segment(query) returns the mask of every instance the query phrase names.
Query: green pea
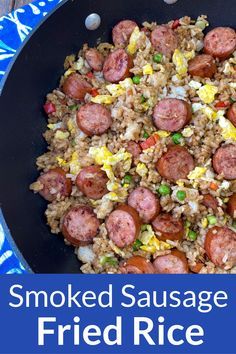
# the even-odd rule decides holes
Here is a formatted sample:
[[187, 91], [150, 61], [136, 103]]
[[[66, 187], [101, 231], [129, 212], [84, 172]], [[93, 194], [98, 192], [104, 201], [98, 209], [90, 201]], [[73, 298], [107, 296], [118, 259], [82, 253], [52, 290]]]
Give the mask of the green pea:
[[141, 95], [141, 103], [145, 103], [147, 100], [147, 98], [143, 95]]
[[185, 228], [189, 228], [191, 225], [191, 224], [187, 219], [184, 224]]
[[171, 191], [170, 187], [168, 185], [162, 184], [158, 189], [158, 193], [163, 196], [170, 195]]
[[181, 133], [174, 133], [172, 136], [172, 141], [177, 145], [181, 144], [181, 142], [183, 139], [183, 137]]
[[197, 238], [197, 233], [195, 231], [191, 230], [189, 230], [188, 235], [188, 239], [192, 241], [195, 241]]
[[186, 196], [186, 192], [184, 191], [179, 190], [176, 195], [178, 199], [178, 200], [183, 201], [185, 200]]
[[132, 176], [130, 175], [125, 175], [122, 182], [122, 185], [126, 184], [130, 184], [132, 180]]
[[153, 61], [157, 63], [161, 63], [163, 58], [163, 55], [160, 53], [156, 54], [153, 56]]
[[142, 246], [142, 242], [138, 239], [133, 243], [133, 251], [138, 251], [141, 246]]
[[102, 256], [100, 259], [100, 264], [103, 265], [108, 264], [112, 266], [116, 266], [118, 264], [118, 260], [114, 257], [108, 256]]
[[147, 139], [149, 136], [149, 134], [145, 131], [143, 135], [143, 138]]
[[137, 75], [133, 77], [132, 80], [134, 84], [140, 84], [141, 77], [138, 75]]
[[213, 215], [208, 215], [207, 218], [209, 224], [211, 225], [215, 225], [217, 222], [217, 218]]
[[68, 106], [69, 109], [72, 110], [77, 110], [79, 106], [76, 104]]

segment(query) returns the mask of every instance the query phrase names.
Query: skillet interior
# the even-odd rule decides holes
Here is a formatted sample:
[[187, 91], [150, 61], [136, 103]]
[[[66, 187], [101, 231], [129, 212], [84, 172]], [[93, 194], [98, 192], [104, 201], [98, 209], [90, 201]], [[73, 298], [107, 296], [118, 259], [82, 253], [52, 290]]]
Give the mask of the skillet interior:
[[[179, 0], [175, 5], [167, 5], [161, 0], [121, 0], [117, 1], [99, 0], [69, 0], [47, 19], [39, 29], [33, 34], [20, 53], [11, 70], [6, 81], [0, 100], [0, 115], [1, 119], [0, 138], [1, 155], [0, 160], [1, 171], [0, 176], [0, 199], [2, 208], [14, 240], [20, 251], [34, 272], [41, 273], [78, 273], [80, 265], [73, 253], [73, 248], [67, 247], [60, 236], [52, 236], [45, 222], [44, 213], [47, 204], [39, 195], [35, 196], [28, 188], [29, 184], [36, 179], [37, 173], [34, 160], [47, 149], [41, 134], [46, 129], [46, 120], [42, 110], [46, 93], [55, 88], [62, 73], [64, 59], [69, 53], [77, 52], [84, 42], [88, 42], [93, 47], [98, 37], [105, 41], [111, 40], [110, 35], [112, 26], [120, 20], [125, 18], [134, 19], [139, 23], [145, 20], [156, 21], [160, 23], [187, 15], [195, 17], [201, 14], [208, 14], [211, 26], [228, 26], [235, 27], [235, 0]], [[102, 21], [100, 28], [95, 31], [86, 30], [84, 23], [86, 16], [94, 11], [101, 15]]]

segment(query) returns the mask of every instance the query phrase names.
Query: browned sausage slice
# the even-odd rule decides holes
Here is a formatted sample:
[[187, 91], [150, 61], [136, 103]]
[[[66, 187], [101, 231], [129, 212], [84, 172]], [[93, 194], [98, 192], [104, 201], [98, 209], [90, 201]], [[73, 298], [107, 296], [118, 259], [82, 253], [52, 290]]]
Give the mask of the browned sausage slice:
[[85, 53], [85, 58], [91, 68], [96, 71], [102, 71], [104, 61], [104, 57], [103, 56], [98, 50], [94, 48], [89, 48]]
[[84, 194], [89, 198], [94, 199], [101, 199], [108, 191], [106, 187], [106, 182], [107, 184], [108, 180], [106, 173], [98, 166], [92, 165], [94, 166], [89, 166], [82, 169], [78, 175], [75, 182], [77, 186], [82, 192]]
[[236, 219], [236, 193], [231, 196], [230, 196], [229, 200], [227, 204], [227, 213], [234, 219]]
[[156, 273], [163, 274], [185, 274], [189, 273], [188, 261], [184, 253], [179, 251], [180, 250], [172, 250], [170, 254], [157, 257], [154, 262], [153, 264], [156, 270]]
[[128, 71], [132, 68], [133, 64], [133, 61], [131, 56], [126, 53], [124, 49], [118, 49], [113, 52], [109, 54], [105, 61], [103, 68], [103, 73], [105, 80], [114, 83], [121, 81], [130, 76], [130, 72]]
[[76, 246], [86, 245], [92, 243], [94, 237], [97, 235], [99, 227], [99, 221], [93, 211], [89, 206], [83, 205], [79, 205], [73, 207], [67, 211], [62, 219], [61, 226], [61, 230], [64, 237], [72, 244]]
[[62, 91], [68, 96], [74, 99], [80, 100], [84, 100], [86, 93], [90, 93], [92, 86], [80, 75], [76, 73], [74, 73], [65, 79], [65, 80], [62, 87]]
[[229, 180], [236, 179], [236, 145], [232, 144], [228, 144], [228, 145], [221, 146], [216, 152], [213, 157], [213, 167], [217, 174], [221, 174], [223, 175], [225, 179]]
[[141, 225], [138, 213], [130, 206], [124, 204], [120, 206], [109, 215], [106, 221], [106, 226], [108, 233], [110, 239], [119, 247], [124, 247], [129, 245], [133, 243], [139, 234]]
[[130, 258], [121, 265], [119, 269], [123, 274], [153, 274], [155, 273], [155, 269], [150, 261], [143, 257], [139, 256], [134, 256]]
[[134, 141], [129, 141], [127, 145], [126, 151], [127, 150], [130, 154], [131, 152], [132, 157], [135, 158], [139, 157], [139, 155], [140, 155], [142, 151], [140, 145]]
[[216, 265], [220, 267], [225, 267], [230, 268], [236, 265], [236, 233], [230, 229], [226, 227], [221, 227], [215, 226], [208, 231], [206, 235], [205, 242], [205, 250], [210, 260]]
[[232, 123], [236, 128], [236, 103], [234, 103], [229, 109], [227, 113], [227, 117]]
[[179, 146], [170, 146], [167, 151], [157, 162], [156, 166], [157, 170], [162, 177], [172, 182], [174, 182], [180, 179], [186, 179], [190, 171], [194, 169], [194, 162], [193, 158], [186, 148]]
[[210, 194], [205, 194], [203, 197], [202, 203], [205, 207], [210, 208], [214, 211], [217, 210], [218, 204], [218, 203], [215, 197], [214, 197]]
[[154, 109], [153, 118], [154, 123], [157, 128], [162, 130], [166, 130], [172, 132], [177, 131], [183, 128], [191, 120], [192, 114], [191, 108], [189, 104], [185, 101], [180, 99], [170, 98], [166, 98], [157, 103]]
[[112, 123], [111, 113], [110, 112], [107, 108], [102, 105], [93, 103], [87, 103], [80, 108], [77, 114], [77, 124], [80, 129], [86, 134], [89, 136], [97, 135], [101, 135], [107, 131], [110, 127]]
[[236, 47], [236, 35], [235, 30], [229, 27], [217, 27], [206, 34], [204, 41], [204, 52], [220, 59], [226, 59], [235, 51]]
[[190, 75], [194, 76], [198, 76], [204, 78], [206, 77], [211, 78], [213, 77], [217, 70], [217, 68], [214, 59], [211, 55], [205, 54], [201, 54], [190, 60], [188, 64], [188, 71]]
[[140, 217], [143, 221], [144, 223], [148, 223], [159, 214], [160, 210], [160, 205], [159, 201], [154, 193], [147, 188], [141, 187], [137, 187], [137, 188], [133, 190], [129, 196], [128, 200], [128, 204], [132, 207], [138, 212]]
[[178, 43], [176, 35], [173, 30], [169, 27], [165, 25], [160, 25], [162, 26], [158, 26], [152, 31], [151, 36], [151, 42], [156, 51], [163, 54], [168, 57], [171, 57], [178, 45]]
[[184, 226], [182, 221], [183, 220], [174, 218], [172, 215], [165, 213], [166, 214], [161, 214], [159, 215], [153, 220], [152, 225], [154, 229], [158, 234], [158, 238], [164, 241], [169, 240], [180, 240], [183, 238], [184, 234]]
[[57, 196], [64, 197], [68, 197], [71, 193], [72, 188], [72, 184], [70, 179], [66, 178], [66, 172], [60, 168], [55, 168], [46, 172], [39, 176], [38, 181], [43, 185], [43, 189], [39, 190], [39, 194], [48, 201], [53, 202], [51, 201], [56, 200]]
[[135, 21], [129, 20], [125, 20], [121, 21], [117, 24], [114, 27], [112, 31], [112, 36], [115, 46], [126, 46], [128, 43], [131, 35], [135, 27], [138, 26]]

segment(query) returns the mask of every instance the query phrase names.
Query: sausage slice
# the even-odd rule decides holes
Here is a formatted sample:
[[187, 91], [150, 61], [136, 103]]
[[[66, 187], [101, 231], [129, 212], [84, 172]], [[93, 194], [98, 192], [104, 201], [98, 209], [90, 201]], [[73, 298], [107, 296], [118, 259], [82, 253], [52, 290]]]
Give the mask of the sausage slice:
[[77, 124], [78, 126], [86, 135], [90, 136], [97, 135], [101, 135], [107, 131], [110, 127], [112, 123], [111, 112], [107, 108], [100, 104], [92, 103], [87, 103], [80, 108], [77, 114]]
[[153, 118], [154, 123], [157, 128], [162, 130], [166, 130], [172, 132], [177, 131], [181, 129], [187, 124], [188, 124], [192, 117], [192, 113], [190, 105], [185, 101], [180, 99], [170, 98], [166, 98], [157, 103], [154, 109]]
[[227, 113], [227, 117], [236, 128], [236, 103], [234, 103], [229, 109]]
[[152, 31], [151, 36], [151, 42], [156, 51], [161, 53], [168, 57], [171, 57], [178, 45], [177, 37], [174, 31], [169, 27], [165, 25], [160, 25], [162, 26], [158, 26]]
[[194, 76], [198, 76], [204, 78], [206, 77], [211, 78], [213, 77], [217, 70], [217, 68], [214, 59], [211, 55], [205, 54], [201, 54], [190, 60], [188, 64], [188, 71], [190, 75]]
[[64, 84], [63, 82], [62, 90], [65, 94], [71, 98], [79, 100], [84, 100], [86, 93], [90, 93], [92, 88], [92, 86], [80, 75], [76, 73], [73, 73], [65, 79]]
[[129, 196], [128, 200], [128, 204], [132, 207], [138, 212], [140, 217], [143, 221], [144, 223], [148, 223], [159, 214], [160, 210], [160, 205], [159, 201], [154, 193], [147, 188], [141, 187], [137, 187], [139, 188], [134, 189]]
[[140, 145], [134, 141], [129, 141], [127, 145], [126, 151], [127, 150], [130, 154], [131, 152], [132, 157], [135, 158], [139, 157], [139, 155], [140, 155], [142, 151]]
[[63, 169], [59, 168], [53, 168], [39, 176], [38, 181], [43, 185], [43, 189], [40, 190], [39, 193], [43, 198], [50, 202], [57, 199], [57, 196], [64, 197], [68, 197], [71, 193], [72, 188], [72, 184], [70, 179], [66, 178], [66, 173]]
[[124, 204], [120, 206], [109, 215], [106, 221], [106, 226], [108, 233], [109, 237], [118, 247], [122, 248], [129, 245], [133, 243], [139, 234], [141, 226], [141, 223], [137, 211], [130, 206]]
[[103, 55], [96, 49], [94, 48], [89, 48], [85, 53], [85, 58], [91, 68], [96, 71], [101, 71], [103, 67], [104, 59]]
[[150, 261], [143, 257], [139, 256], [134, 256], [130, 258], [121, 265], [119, 269], [123, 274], [153, 274], [155, 273], [155, 269]]
[[204, 41], [204, 49], [205, 53], [206, 53], [223, 60], [226, 59], [235, 51], [236, 47], [236, 35], [235, 30], [229, 27], [217, 27], [206, 34]]
[[94, 166], [89, 166], [82, 169], [78, 175], [75, 182], [77, 186], [82, 192], [84, 194], [89, 198], [96, 200], [97, 199], [101, 199], [108, 191], [106, 185], [108, 181], [108, 179], [106, 173], [98, 166], [92, 165]]
[[181, 146], [170, 146], [167, 151], [157, 162], [156, 166], [157, 170], [162, 177], [172, 182], [174, 182], [180, 179], [186, 179], [190, 171], [194, 169], [194, 162], [193, 158], [186, 148]]
[[164, 213], [159, 215], [153, 220], [152, 225], [154, 229], [158, 234], [159, 239], [164, 241], [169, 240], [180, 240], [183, 238], [184, 234], [184, 226], [182, 221], [183, 220], [174, 218], [171, 214]]
[[129, 20], [125, 20], [121, 21], [117, 24], [114, 27], [112, 31], [112, 36], [115, 46], [126, 46], [128, 43], [131, 35], [135, 27], [138, 26], [135, 21]]
[[62, 219], [61, 226], [61, 230], [63, 235], [72, 245], [77, 246], [86, 245], [92, 243], [94, 237], [97, 235], [100, 223], [93, 211], [93, 209], [88, 206], [84, 205], [79, 205], [73, 207], [67, 211]]
[[208, 231], [206, 235], [205, 242], [205, 250], [209, 258], [215, 265], [223, 268], [225, 267], [230, 268], [236, 265], [236, 233], [230, 229], [226, 227], [221, 227], [215, 226]]
[[153, 264], [156, 271], [156, 273], [163, 274], [185, 274], [189, 273], [188, 261], [184, 253], [178, 250], [172, 250], [170, 254], [165, 255], [157, 257], [154, 262]]
[[234, 219], [236, 219], [236, 193], [231, 196], [230, 196], [229, 200], [227, 204], [227, 213]]
[[223, 175], [225, 179], [230, 180], [236, 179], [236, 145], [232, 144], [227, 144], [229, 145], [220, 146], [222, 147], [218, 148], [213, 157], [213, 167], [217, 174], [221, 174]]
[[202, 204], [206, 207], [212, 209], [213, 211], [217, 210], [218, 204], [218, 203], [215, 197], [214, 197], [210, 194], [205, 194], [203, 197]]
[[132, 68], [133, 64], [133, 61], [131, 56], [127, 54], [125, 50], [123, 49], [118, 49], [113, 52], [109, 54], [105, 61], [103, 68], [103, 73], [105, 80], [114, 83], [121, 81], [130, 76], [130, 72], [128, 71]]

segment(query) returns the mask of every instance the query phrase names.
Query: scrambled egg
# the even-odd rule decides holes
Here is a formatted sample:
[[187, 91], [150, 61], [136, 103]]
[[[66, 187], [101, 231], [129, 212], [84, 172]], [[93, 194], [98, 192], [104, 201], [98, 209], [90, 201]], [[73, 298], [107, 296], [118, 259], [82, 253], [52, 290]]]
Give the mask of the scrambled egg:
[[204, 103], [208, 104], [212, 103], [215, 99], [215, 95], [217, 94], [218, 90], [218, 88], [216, 86], [208, 84], [207, 84], [203, 86], [197, 91], [197, 93], [199, 97]]
[[69, 68], [64, 74], [64, 75], [66, 78], [72, 74], [73, 73], [75, 73], [75, 70], [71, 68]]
[[188, 64], [187, 60], [182, 52], [178, 49], [176, 49], [173, 55], [172, 60], [176, 68], [177, 73], [181, 76], [184, 76], [187, 72], [188, 68]]
[[72, 153], [71, 159], [68, 164], [69, 164], [70, 172], [71, 174], [76, 175], [80, 172], [81, 168], [79, 161], [79, 158], [78, 153], [76, 150], [74, 153], [73, 151], [73, 155]]
[[211, 108], [207, 106], [203, 108], [202, 107], [202, 112], [204, 112], [207, 117], [211, 120], [215, 120], [217, 117], [217, 112], [216, 112]]
[[56, 159], [59, 166], [62, 167], [67, 165], [67, 162], [62, 158], [58, 156], [57, 155]]
[[159, 136], [160, 138], [164, 138], [170, 136], [171, 133], [167, 131], [161, 130], [160, 130], [156, 132]]
[[219, 119], [219, 126], [221, 127], [222, 131], [222, 136], [225, 140], [230, 139], [232, 139], [236, 141], [236, 129], [232, 123], [227, 119], [225, 117], [221, 116]]
[[145, 177], [148, 172], [148, 170], [145, 164], [143, 163], [138, 163], [137, 168], [136, 166], [136, 171], [139, 176], [144, 177]]
[[189, 127], [187, 127], [183, 129], [182, 134], [183, 136], [187, 138], [192, 136], [194, 133], [193, 129]]
[[192, 180], [199, 179], [206, 173], [207, 169], [208, 168], [202, 167], [195, 167], [195, 169], [189, 173], [187, 177], [188, 177], [188, 179]]
[[64, 140], [68, 138], [70, 134], [68, 133], [70, 132], [66, 132], [59, 130], [57, 130], [55, 134], [55, 138], [57, 139]]
[[137, 47], [137, 43], [141, 33], [140, 32], [139, 28], [140, 27], [136, 26], [133, 31], [130, 37], [129, 44], [127, 48], [127, 50], [128, 54], [132, 55], [135, 54], [138, 48]]
[[71, 134], [75, 134], [76, 130], [75, 126], [71, 118], [70, 118], [67, 123], [67, 127]]
[[102, 104], [106, 104], [109, 105], [113, 103], [115, 99], [116, 98], [110, 95], [98, 95], [96, 96], [91, 98], [91, 102], [96, 103]]
[[139, 239], [142, 243], [143, 244], [140, 248], [141, 250], [152, 253], [153, 254], [157, 251], [164, 250], [168, 250], [172, 248], [173, 247], [169, 244], [163, 241], [158, 240], [158, 238], [156, 237], [151, 225], [147, 225], [147, 227], [145, 231], [143, 231], [139, 237]]
[[110, 84], [106, 86], [106, 88], [110, 94], [114, 97], [118, 97], [122, 95], [127, 91], [125, 90], [133, 86], [133, 82], [131, 78], [127, 78], [124, 80], [119, 82], [119, 84]]
[[190, 86], [188, 87], [190, 87], [197, 90], [201, 88], [200, 87], [203, 85], [201, 83], [193, 80], [191, 80], [188, 85]]
[[63, 123], [61, 122], [56, 123], [52, 124], [52, 123], [47, 125], [48, 129], [53, 130], [60, 129], [62, 127]]
[[143, 66], [143, 75], [152, 75], [153, 73], [153, 69], [151, 65], [152, 64], [147, 64]]

